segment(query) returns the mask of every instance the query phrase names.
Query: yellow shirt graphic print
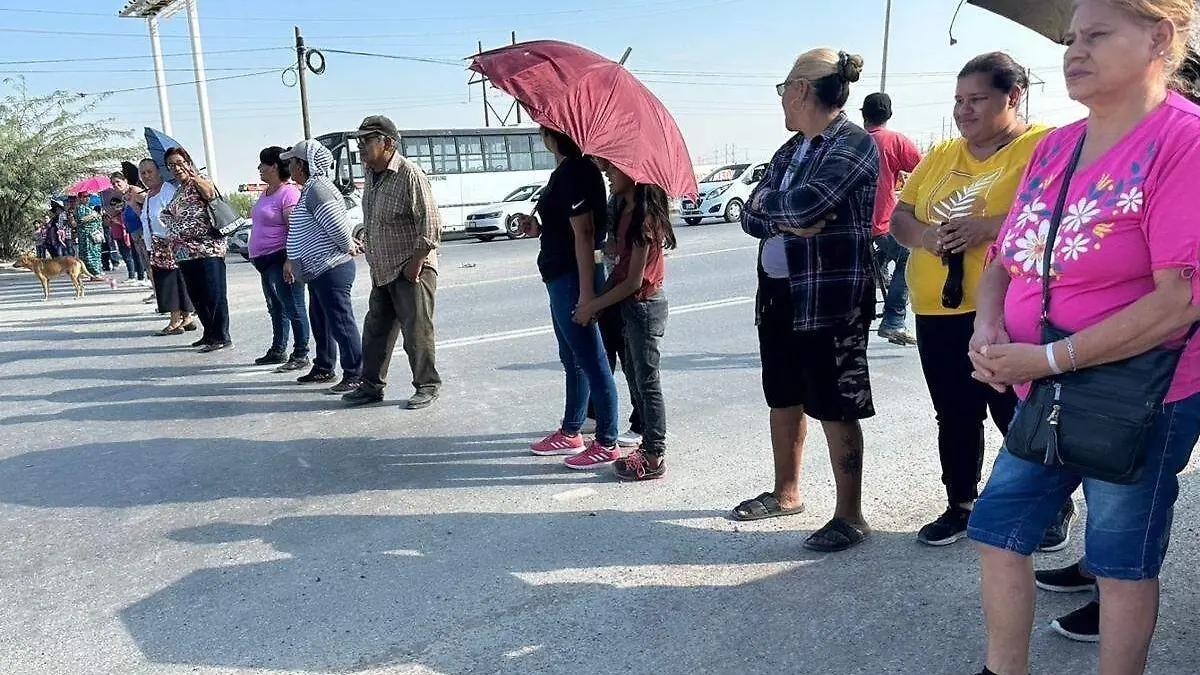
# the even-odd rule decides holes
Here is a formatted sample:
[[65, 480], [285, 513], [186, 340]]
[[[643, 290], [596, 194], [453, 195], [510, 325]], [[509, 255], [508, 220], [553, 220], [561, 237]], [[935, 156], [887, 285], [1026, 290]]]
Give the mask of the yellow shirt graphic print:
[[[913, 207], [917, 219], [928, 226], [968, 217], [1003, 218], [1014, 200], [1026, 167], [1038, 142], [1051, 128], [1033, 125], [1028, 131], [982, 162], [970, 154], [965, 139], [959, 138], [937, 145], [914, 171], [901, 194], [900, 201]], [[942, 294], [948, 274], [947, 268], [939, 257], [922, 248], [912, 249], [906, 273], [914, 313], [918, 315], [952, 315], [973, 312], [976, 289], [984, 267], [987, 249], [993, 243], [989, 241], [965, 251], [964, 257], [964, 299], [959, 307], [951, 309], [942, 306]]]

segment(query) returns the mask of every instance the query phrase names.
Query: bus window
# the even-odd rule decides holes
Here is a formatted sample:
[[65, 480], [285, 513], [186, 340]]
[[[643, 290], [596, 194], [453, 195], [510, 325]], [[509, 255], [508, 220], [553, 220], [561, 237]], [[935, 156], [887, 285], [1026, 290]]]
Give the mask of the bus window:
[[509, 157], [504, 136], [489, 136], [484, 143], [485, 157], [485, 166], [487, 171], [510, 171], [510, 166]]
[[461, 136], [456, 138], [458, 143], [460, 166], [462, 173], [484, 172], [485, 168], [482, 143], [479, 137]]
[[350, 190], [354, 189], [354, 174], [353, 170], [350, 150], [346, 144], [342, 144], [337, 148], [335, 157], [336, 177], [335, 181], [338, 187], [344, 191]]
[[403, 139], [403, 155], [411, 161], [418, 165], [427, 173], [432, 172], [433, 168], [433, 160], [430, 139], [426, 137], [419, 137], [409, 138], [407, 137]]
[[454, 174], [459, 173], [460, 169], [457, 149], [454, 137], [440, 137], [432, 139], [432, 172], [436, 174]]
[[532, 170], [534, 166], [533, 155], [531, 149], [531, 137], [527, 134], [523, 135], [515, 135], [507, 137], [508, 150], [511, 170], [518, 171], [525, 171]]

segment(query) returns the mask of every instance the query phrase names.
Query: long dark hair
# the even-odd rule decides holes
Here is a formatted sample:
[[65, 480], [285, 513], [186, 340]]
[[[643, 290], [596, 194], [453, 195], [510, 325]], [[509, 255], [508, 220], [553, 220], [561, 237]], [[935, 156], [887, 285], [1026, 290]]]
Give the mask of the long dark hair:
[[579, 158], [583, 156], [583, 152], [575, 141], [565, 134], [556, 130], [543, 126], [541, 131], [549, 136], [555, 141], [555, 145], [559, 153], [567, 158]]
[[633, 198], [633, 211], [629, 231], [630, 241], [636, 247], [659, 245], [667, 251], [677, 247], [677, 240], [671, 224], [668, 198], [662, 188], [651, 184], [639, 184], [634, 187]]

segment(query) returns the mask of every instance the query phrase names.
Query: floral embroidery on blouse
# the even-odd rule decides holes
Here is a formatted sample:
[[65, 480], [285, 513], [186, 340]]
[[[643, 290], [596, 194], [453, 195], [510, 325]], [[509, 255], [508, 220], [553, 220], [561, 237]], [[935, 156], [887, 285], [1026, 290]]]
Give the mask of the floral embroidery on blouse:
[[[1157, 151], [1157, 144], [1151, 141], [1137, 159], [1130, 162], [1127, 172], [1117, 177], [1107, 171], [1084, 190], [1082, 196], [1065, 203], [1051, 258], [1051, 277], [1061, 277], [1065, 263], [1078, 261], [1089, 252], [1100, 250], [1104, 238], [1113, 231], [1113, 219], [1139, 213], [1144, 207], [1146, 171]], [[1049, 159], [1069, 150], [1060, 140], [1034, 160], [1026, 186], [1018, 195], [1019, 214], [1001, 242], [1000, 253], [1011, 276], [1029, 281], [1040, 280], [1053, 210], [1063, 186], [1057, 185], [1058, 176], [1048, 171]]]

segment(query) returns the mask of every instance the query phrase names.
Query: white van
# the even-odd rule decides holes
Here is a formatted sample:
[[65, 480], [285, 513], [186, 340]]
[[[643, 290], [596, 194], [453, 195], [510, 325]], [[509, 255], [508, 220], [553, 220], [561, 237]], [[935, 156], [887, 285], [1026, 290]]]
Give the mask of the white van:
[[724, 166], [711, 172], [700, 181], [698, 188], [698, 202], [685, 198], [680, 203], [680, 215], [688, 225], [697, 225], [705, 218], [722, 218], [729, 223], [740, 222], [743, 207], [751, 192], [764, 175], [767, 167], [767, 163], [743, 163]]

